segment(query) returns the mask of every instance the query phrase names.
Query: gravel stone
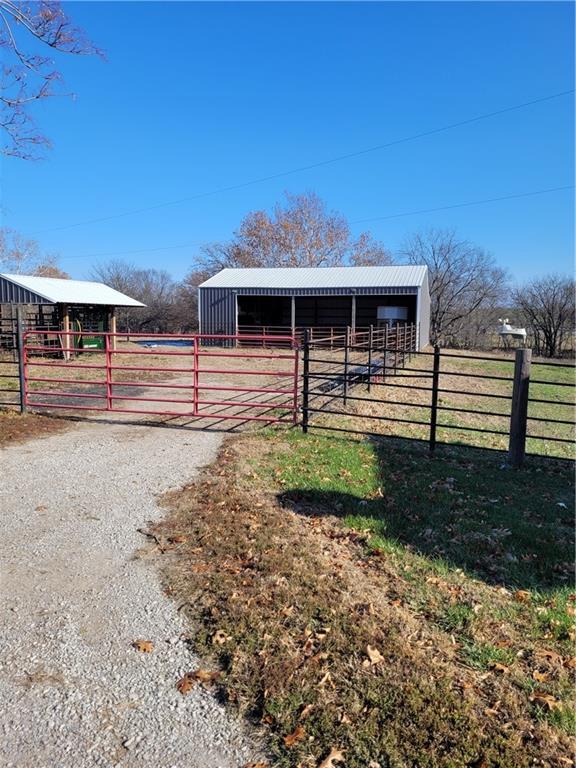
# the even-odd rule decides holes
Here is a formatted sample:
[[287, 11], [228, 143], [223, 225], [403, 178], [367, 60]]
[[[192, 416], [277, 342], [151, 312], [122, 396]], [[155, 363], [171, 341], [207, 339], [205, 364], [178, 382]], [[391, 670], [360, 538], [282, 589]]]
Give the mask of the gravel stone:
[[[17, 768], [103, 768], [120, 765], [129, 768], [236, 768], [261, 757], [262, 748], [255, 734], [226, 712], [209, 692], [198, 686], [183, 698], [175, 687], [177, 679], [200, 664], [179, 636], [190, 629], [162, 591], [154, 568], [133, 554], [146, 542], [136, 529], [161, 516], [157, 495], [190, 481], [201, 467], [213, 461], [223, 437], [219, 434], [95, 420], [56, 435], [0, 450], [0, 712], [0, 764]], [[138, 653], [131, 645], [135, 639], [150, 639], [155, 645], [152, 653]]]

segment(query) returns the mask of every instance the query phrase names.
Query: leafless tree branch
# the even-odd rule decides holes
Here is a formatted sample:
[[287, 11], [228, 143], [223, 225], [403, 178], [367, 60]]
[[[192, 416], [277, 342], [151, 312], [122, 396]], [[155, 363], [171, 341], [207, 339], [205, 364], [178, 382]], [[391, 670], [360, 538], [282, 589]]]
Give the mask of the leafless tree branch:
[[49, 57], [30, 49], [46, 47], [58, 52], [74, 55], [102, 55], [101, 51], [90, 41], [82, 30], [72, 24], [59, 2], [44, 0], [37, 2], [12, 2], [8, 0], [0, 0], [0, 46], [3, 62], [0, 68], [1, 87], [0, 98], [0, 126], [3, 130], [2, 153], [24, 159], [37, 159], [41, 154], [41, 149], [50, 146], [49, 140], [37, 129], [30, 111], [33, 103], [55, 95], [54, 85], [61, 80], [59, 72], [54, 68], [54, 61]]

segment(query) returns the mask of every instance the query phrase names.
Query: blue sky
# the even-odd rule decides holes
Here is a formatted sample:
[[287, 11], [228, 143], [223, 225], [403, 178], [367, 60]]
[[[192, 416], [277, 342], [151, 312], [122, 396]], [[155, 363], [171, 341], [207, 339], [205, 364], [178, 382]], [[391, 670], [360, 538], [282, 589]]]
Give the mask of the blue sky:
[[[42, 161], [30, 163], [10, 158], [2, 160], [2, 223], [37, 239], [45, 251], [59, 253], [62, 266], [76, 278], [88, 277], [94, 264], [114, 257], [169, 270], [177, 279], [187, 272], [201, 243], [229, 238], [247, 211], [271, 208], [285, 193], [313, 190], [352, 221], [574, 184], [573, 94], [411, 142], [282, 178], [133, 215], [119, 214], [270, 175], [574, 88], [573, 4], [552, 2], [348, 3], [79, 3], [64, 4], [72, 17], [106, 53], [107, 60], [57, 57], [68, 90], [77, 96], [44, 101], [34, 115], [55, 146]], [[394, 251], [411, 232], [426, 227], [455, 227], [461, 235], [486, 248], [519, 281], [550, 271], [570, 272], [573, 268], [573, 190], [353, 225], [355, 234], [367, 228]], [[76, 223], [109, 216], [110, 220], [70, 227]]]

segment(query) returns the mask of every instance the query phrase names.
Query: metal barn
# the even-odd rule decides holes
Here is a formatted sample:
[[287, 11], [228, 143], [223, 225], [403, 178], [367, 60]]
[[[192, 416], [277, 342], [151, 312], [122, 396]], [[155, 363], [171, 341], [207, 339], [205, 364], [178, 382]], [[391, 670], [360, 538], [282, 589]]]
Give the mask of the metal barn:
[[418, 329], [418, 349], [429, 344], [430, 314], [430, 301], [427, 266], [361, 266], [360, 267], [224, 269], [200, 285], [198, 301], [200, 334], [277, 333], [293, 333], [302, 328], [340, 329], [349, 326], [353, 331], [371, 326], [394, 325], [398, 323], [415, 324]]
[[99, 332], [116, 332], [116, 307], [145, 307], [142, 303], [102, 283], [45, 277], [8, 274], [0, 274], [0, 333], [7, 333], [13, 329], [18, 305], [23, 308], [24, 319], [28, 327], [43, 330], [59, 330], [81, 334], [85, 343], [87, 334]]

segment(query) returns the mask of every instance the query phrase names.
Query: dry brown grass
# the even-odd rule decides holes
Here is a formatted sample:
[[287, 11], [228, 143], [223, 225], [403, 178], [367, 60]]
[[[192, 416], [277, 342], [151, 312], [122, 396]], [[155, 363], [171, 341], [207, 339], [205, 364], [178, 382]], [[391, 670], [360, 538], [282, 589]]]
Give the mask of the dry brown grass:
[[68, 422], [63, 419], [34, 414], [26, 414], [22, 415], [13, 410], [0, 410], [0, 447], [22, 442], [31, 439], [50, 436], [70, 428], [72, 422]]

